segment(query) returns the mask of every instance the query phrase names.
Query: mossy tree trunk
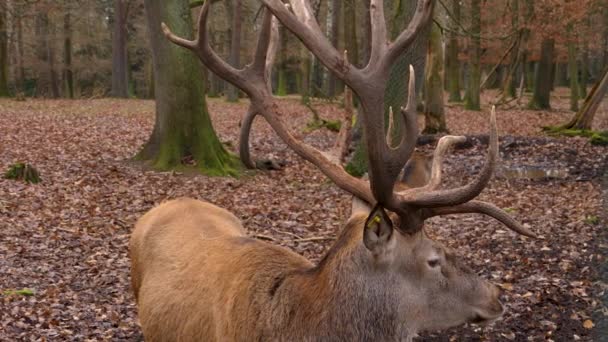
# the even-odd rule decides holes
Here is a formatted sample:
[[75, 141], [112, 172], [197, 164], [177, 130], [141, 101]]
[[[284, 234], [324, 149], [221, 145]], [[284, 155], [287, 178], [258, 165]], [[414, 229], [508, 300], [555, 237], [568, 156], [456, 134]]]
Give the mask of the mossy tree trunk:
[[144, 0], [151, 45], [154, 70], [156, 109], [156, 122], [152, 133], [148, 141], [143, 147], [137, 158], [148, 163], [153, 167], [162, 170], [191, 167], [209, 175], [236, 175], [240, 164], [237, 158], [228, 153], [219, 140], [214, 130], [207, 111], [200, 63], [192, 52], [170, 43], [163, 35], [160, 24], [164, 22], [177, 34], [184, 37], [192, 37], [192, 21], [188, 0], [168, 0], [164, 1]]
[[481, 68], [480, 62], [481, 48], [480, 36], [481, 32], [481, 0], [471, 0], [471, 41], [469, 57], [469, 70], [467, 86], [467, 90], [465, 96], [465, 108], [471, 110], [480, 110], [480, 90]]
[[432, 25], [427, 53], [427, 58], [425, 74], [424, 100], [425, 108], [424, 112], [425, 116], [425, 125], [423, 133], [434, 134], [441, 132], [447, 132], [446, 122], [444, 112], [443, 89], [443, 52], [441, 34], [441, 29], [435, 24]]
[[459, 0], [452, 0], [451, 10], [454, 17], [451, 21], [451, 32], [449, 34], [449, 40], [447, 46], [446, 66], [447, 88], [449, 95], [448, 101], [453, 102], [461, 102], [462, 100], [460, 90], [461, 92], [460, 79], [460, 63], [458, 57], [459, 51], [459, 47], [457, 33], [455, 32], [458, 28], [458, 22], [460, 22], [460, 5]]
[[555, 43], [552, 38], [543, 38], [541, 45], [541, 54], [537, 70], [535, 74], [534, 89], [533, 96], [529, 105], [529, 108], [534, 109], [550, 109], [550, 96], [552, 85], [552, 67], [554, 56], [554, 49]]
[[9, 97], [8, 78], [8, 65], [9, 61], [8, 56], [8, 46], [7, 23], [7, 12], [5, 6], [0, 6], [0, 97]]

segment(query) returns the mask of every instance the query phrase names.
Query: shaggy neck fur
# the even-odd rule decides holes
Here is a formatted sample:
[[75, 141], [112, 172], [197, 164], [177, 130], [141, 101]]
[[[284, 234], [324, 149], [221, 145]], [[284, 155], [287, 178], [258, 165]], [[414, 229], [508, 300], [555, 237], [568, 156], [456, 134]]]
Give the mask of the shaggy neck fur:
[[[273, 309], [281, 311], [273, 313], [276, 322], [270, 322], [275, 331], [290, 331], [293, 335], [287, 337], [303, 340], [312, 340], [325, 339], [350, 341], [355, 340], [410, 340], [413, 333], [409, 334], [403, 317], [399, 316], [399, 301], [394, 279], [390, 272], [386, 272], [381, 265], [373, 265], [374, 261], [369, 252], [362, 243], [362, 228], [366, 216], [351, 219], [327, 254], [316, 267], [306, 270], [295, 271], [281, 280], [274, 290]], [[282, 339], [288, 336], [276, 336], [271, 337]], [[277, 322], [276, 317], [282, 318]]]

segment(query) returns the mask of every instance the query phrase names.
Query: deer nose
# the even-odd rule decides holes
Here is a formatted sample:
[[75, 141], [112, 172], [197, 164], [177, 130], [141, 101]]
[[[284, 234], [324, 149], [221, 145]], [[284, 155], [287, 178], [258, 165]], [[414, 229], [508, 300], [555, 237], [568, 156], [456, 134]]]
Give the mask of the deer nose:
[[488, 311], [495, 315], [500, 316], [504, 311], [503, 305], [502, 304], [500, 300], [501, 291], [497, 286], [493, 284], [489, 284], [490, 297], [491, 299], [489, 304]]

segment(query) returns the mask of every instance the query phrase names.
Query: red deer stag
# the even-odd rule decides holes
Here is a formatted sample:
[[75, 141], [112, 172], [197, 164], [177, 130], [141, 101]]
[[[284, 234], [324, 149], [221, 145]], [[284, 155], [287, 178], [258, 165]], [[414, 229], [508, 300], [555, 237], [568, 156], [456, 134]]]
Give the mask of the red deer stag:
[[[154, 208], [139, 220], [131, 238], [132, 280], [144, 335], [147, 341], [411, 341], [418, 331], [447, 328], [468, 322], [488, 322], [500, 317], [503, 311], [497, 288], [461, 264], [457, 256], [424, 234], [423, 221], [437, 215], [463, 213], [483, 213], [493, 217], [520, 234], [534, 236], [504, 212], [490, 203], [473, 200], [489, 182], [497, 157], [498, 143], [494, 111], [491, 115], [490, 140], [487, 159], [481, 173], [469, 184], [453, 189], [440, 189], [442, 158], [448, 147], [464, 137], [443, 137], [437, 145], [428, 184], [417, 188], [408, 188], [395, 181], [414, 150], [417, 134], [413, 72], [410, 68], [409, 103], [402, 111], [401, 139], [395, 147], [388, 143], [384, 132], [383, 94], [390, 67], [431, 17], [433, 0], [420, 1], [410, 26], [393, 42], [387, 42], [382, 0], [371, 0], [372, 50], [369, 64], [361, 70], [351, 66], [323, 35], [313, 16], [308, 2], [292, 0], [293, 13], [279, 0], [263, 0], [266, 9], [254, 62], [239, 71], [227, 64], [210, 48], [206, 28], [211, 1], [206, 1], [200, 15], [198, 36], [193, 42], [176, 37], [164, 26], [165, 35], [175, 43], [193, 50], [210, 69], [248, 94], [253, 109], [266, 119], [280, 138], [302, 157], [315, 165], [338, 186], [370, 205], [356, 206], [334, 244], [317, 266], [287, 249], [247, 237], [241, 222], [229, 212], [210, 204], [190, 199], [173, 200]], [[359, 96], [369, 159], [369, 180], [358, 179], [347, 174], [333, 154], [324, 153], [294, 138], [282, 120], [283, 114], [266, 85], [265, 61], [273, 14]]]

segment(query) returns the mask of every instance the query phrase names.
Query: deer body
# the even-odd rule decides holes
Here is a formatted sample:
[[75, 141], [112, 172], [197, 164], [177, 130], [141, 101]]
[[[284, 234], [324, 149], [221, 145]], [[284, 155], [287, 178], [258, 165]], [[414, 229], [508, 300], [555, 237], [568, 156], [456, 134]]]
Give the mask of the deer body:
[[[189, 199], [180, 199], [161, 204], [139, 219], [131, 240], [132, 280], [138, 304], [141, 323], [147, 341], [389, 341], [410, 339], [418, 330], [450, 326], [480, 317], [491, 319], [502, 312], [495, 287], [461, 272], [458, 265], [445, 265], [453, 274], [452, 281], [469, 281], [473, 286], [458, 286], [445, 289], [424, 283], [417, 260], [427, 254], [415, 255], [414, 244], [419, 252], [432, 247], [434, 243], [423, 235], [409, 237], [393, 234], [390, 244], [400, 247], [375, 256], [364, 244], [363, 228], [368, 213], [356, 213], [349, 219], [334, 245], [317, 266], [290, 250], [247, 237], [238, 219], [228, 212], [211, 204]], [[469, 303], [467, 297], [434, 304], [430, 301], [458, 289], [478, 298], [480, 303], [492, 302], [488, 308]], [[436, 316], [437, 305], [446, 306], [447, 314]], [[402, 275], [398, 269], [412, 274]]]
[[[147, 341], [376, 341], [411, 340], [417, 331], [448, 328], [467, 322], [480, 323], [499, 318], [502, 312], [498, 289], [463, 265], [451, 251], [426, 236], [422, 223], [430, 217], [448, 214], [481, 213], [494, 217], [515, 232], [528, 236], [535, 235], [495, 205], [475, 199], [489, 182], [498, 157], [498, 138], [495, 112], [491, 111], [489, 148], [484, 166], [475, 179], [465, 185], [450, 189], [441, 189], [442, 159], [448, 148], [466, 137], [445, 136], [439, 139], [431, 165], [414, 154], [418, 133], [414, 71], [411, 65], [407, 106], [400, 109], [398, 140], [384, 132], [384, 90], [391, 66], [410, 45], [421, 28], [431, 20], [435, 0], [421, 0], [409, 26], [391, 43], [387, 37], [383, 0], [370, 0], [371, 49], [369, 64], [361, 69], [353, 65], [329, 43], [315, 19], [308, 0], [290, 0], [292, 12], [279, 0], [262, 0], [265, 10], [253, 63], [237, 70], [225, 62], [210, 47], [207, 26], [211, 1], [205, 1], [199, 17], [199, 30], [194, 40], [181, 39], [163, 25], [164, 34], [173, 42], [195, 52], [208, 68], [245, 92], [251, 99], [250, 110], [263, 116], [280, 138], [301, 157], [315, 165], [338, 186], [354, 196], [353, 212], [333, 245], [318, 265], [284, 248], [248, 238], [240, 221], [227, 211], [207, 203], [188, 199], [173, 200], [153, 209], [139, 220], [131, 238], [132, 278], [141, 324]], [[295, 138], [282, 119], [287, 115], [276, 102], [267, 86], [272, 35], [273, 16], [303, 42], [319, 60], [359, 95], [370, 179], [359, 179], [348, 174], [341, 164], [344, 148], [325, 153]], [[351, 123], [347, 115], [339, 136], [344, 138]], [[338, 139], [337, 148], [347, 139]], [[400, 176], [409, 184], [398, 183]]]

